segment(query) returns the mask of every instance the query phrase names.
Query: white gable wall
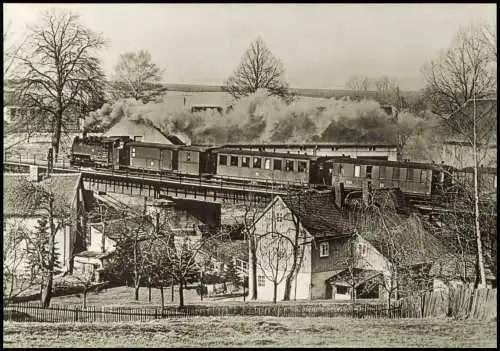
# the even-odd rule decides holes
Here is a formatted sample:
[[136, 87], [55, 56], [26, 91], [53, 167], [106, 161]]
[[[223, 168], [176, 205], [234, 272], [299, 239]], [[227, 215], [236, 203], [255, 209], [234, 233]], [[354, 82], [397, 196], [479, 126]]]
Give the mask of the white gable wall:
[[[288, 237], [293, 241], [296, 229], [292, 219], [292, 213], [286, 206], [279, 196], [272, 207], [269, 207], [262, 217], [255, 223], [255, 234], [259, 236], [273, 231], [273, 223], [275, 232]], [[304, 246], [303, 260], [296, 278], [292, 281], [290, 299], [308, 299], [310, 295], [311, 267], [310, 253], [311, 249], [310, 244]], [[259, 284], [259, 279], [264, 281], [264, 286], [257, 286], [257, 300], [272, 301], [274, 293], [274, 284], [272, 279], [266, 278], [266, 274], [269, 278], [272, 274], [270, 270], [265, 269], [262, 264], [257, 264], [257, 281]], [[291, 255], [285, 266], [284, 262], [280, 262], [280, 265], [283, 269], [278, 270], [278, 280], [283, 277], [277, 289], [277, 301], [283, 300], [286, 277], [292, 264], [293, 257]], [[257, 261], [262, 263], [260, 255], [266, 250], [257, 250]], [[249, 269], [249, 283], [253, 278], [251, 269]], [[250, 288], [249, 296], [252, 296], [252, 284], [250, 283], [249, 290]], [[310, 241], [310, 235], [305, 231], [308, 238], [307, 241]]]

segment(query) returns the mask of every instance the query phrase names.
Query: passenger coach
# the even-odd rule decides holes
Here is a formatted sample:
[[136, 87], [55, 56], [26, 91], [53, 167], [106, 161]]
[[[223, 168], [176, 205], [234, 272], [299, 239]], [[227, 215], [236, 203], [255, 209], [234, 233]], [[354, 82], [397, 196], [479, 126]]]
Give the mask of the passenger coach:
[[400, 188], [402, 192], [424, 195], [428, 195], [436, 193], [441, 188], [451, 187], [453, 180], [452, 176], [455, 170], [453, 167], [422, 163], [389, 161], [345, 158], [341, 159], [323, 159], [325, 169], [331, 174], [331, 184], [343, 182], [346, 189], [361, 189], [364, 180], [369, 180], [373, 188], [396, 187]]
[[212, 151], [217, 153], [216, 166], [216, 172], [219, 177], [229, 177], [244, 180], [248, 179], [255, 182], [268, 183], [279, 183], [302, 184], [306, 185], [310, 183], [310, 179], [311, 169], [315, 169], [316, 165], [314, 157], [302, 155], [252, 151], [225, 148]]

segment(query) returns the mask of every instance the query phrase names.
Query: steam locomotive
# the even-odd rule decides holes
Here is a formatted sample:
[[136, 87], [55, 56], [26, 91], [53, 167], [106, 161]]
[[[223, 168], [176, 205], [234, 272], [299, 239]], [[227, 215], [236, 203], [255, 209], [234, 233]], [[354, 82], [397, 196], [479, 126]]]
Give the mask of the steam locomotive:
[[[331, 186], [341, 181], [347, 190], [361, 189], [363, 182], [368, 181], [373, 188], [398, 187], [405, 193], [429, 196], [444, 187], [450, 187], [459, 179], [471, 179], [471, 169], [460, 170], [449, 166], [433, 164], [341, 157], [320, 157], [302, 154], [263, 152], [226, 147], [172, 145], [134, 141], [129, 137], [101, 137], [75, 138], [71, 149], [70, 160], [72, 166], [81, 166], [99, 169], [108, 169], [134, 171], [156, 175], [177, 174], [210, 178], [221, 178], [244, 182], [301, 186]], [[496, 168], [481, 168], [480, 181], [490, 192], [496, 192]]]

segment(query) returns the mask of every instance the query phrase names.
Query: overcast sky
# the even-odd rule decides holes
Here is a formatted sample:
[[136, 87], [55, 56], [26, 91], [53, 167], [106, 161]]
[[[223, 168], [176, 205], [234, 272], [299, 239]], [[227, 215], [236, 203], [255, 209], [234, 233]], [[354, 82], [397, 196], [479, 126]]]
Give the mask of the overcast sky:
[[260, 35], [274, 54], [283, 61], [289, 86], [300, 88], [343, 88], [350, 75], [359, 74], [370, 76], [389, 75], [397, 77], [404, 91], [422, 88], [421, 67], [425, 62], [435, 57], [448, 46], [460, 26], [475, 21], [484, 21], [496, 25], [496, 6], [492, 4], [371, 4], [367, 5], [315, 4], [63, 4], [4, 4], [4, 23], [11, 21], [12, 31], [18, 36], [28, 24], [34, 22], [42, 9], [53, 7], [62, 7], [80, 14], [84, 23], [95, 31], [101, 32], [111, 44], [101, 53], [105, 71], [111, 74], [121, 52], [149, 49], [155, 62], [166, 70], [164, 80], [169, 83], [220, 85], [235, 68], [251, 41]]

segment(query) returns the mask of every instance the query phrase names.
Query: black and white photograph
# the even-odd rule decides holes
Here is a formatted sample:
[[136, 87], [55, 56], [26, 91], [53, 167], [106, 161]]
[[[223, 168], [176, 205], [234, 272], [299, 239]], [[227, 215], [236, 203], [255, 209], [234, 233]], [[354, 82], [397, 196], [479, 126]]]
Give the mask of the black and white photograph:
[[292, 347], [341, 348], [497, 348], [497, 5], [493, 3], [24, 3], [3, 3], [3, 347], [170, 348], [287, 348]]

